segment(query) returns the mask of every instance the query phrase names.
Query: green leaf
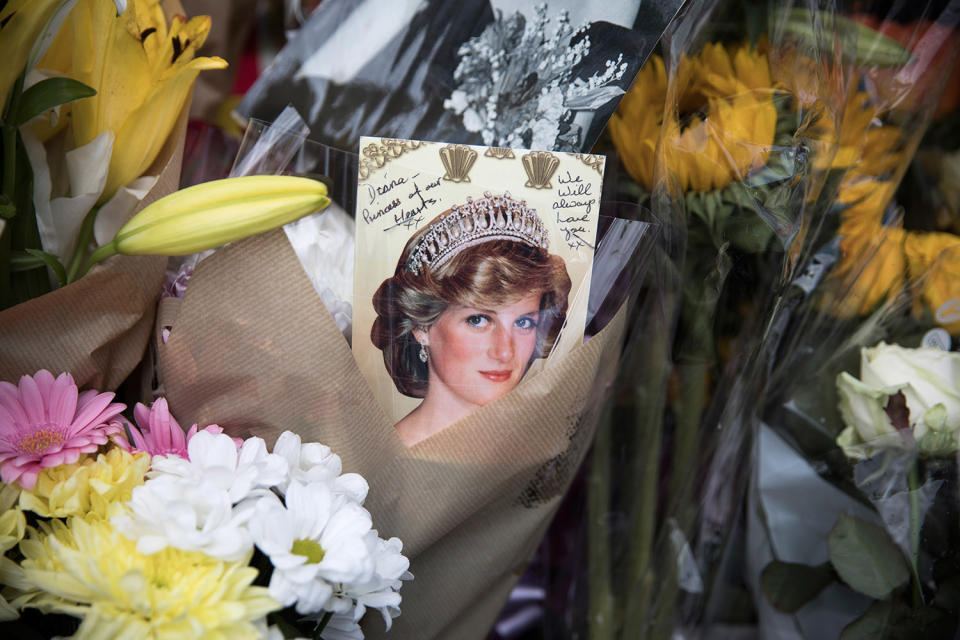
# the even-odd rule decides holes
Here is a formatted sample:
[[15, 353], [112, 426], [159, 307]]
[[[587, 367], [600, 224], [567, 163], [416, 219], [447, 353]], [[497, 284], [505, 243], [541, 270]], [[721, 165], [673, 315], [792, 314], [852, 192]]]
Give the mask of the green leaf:
[[846, 626], [841, 633], [840, 640], [874, 640], [884, 637], [884, 632], [891, 624], [894, 614], [894, 607], [890, 602], [876, 602], [861, 616]]
[[17, 113], [13, 121], [15, 125], [19, 126], [55, 107], [79, 99], [96, 95], [96, 90], [78, 81], [69, 78], [59, 77], [45, 79], [35, 84], [23, 92]]
[[7, 219], [14, 218], [16, 211], [16, 207], [9, 197], [3, 194], [0, 194], [0, 218]]
[[11, 272], [20, 272], [27, 271], [43, 267], [46, 265], [45, 261], [41, 258], [31, 255], [25, 251], [12, 251], [10, 257], [10, 268]]
[[724, 230], [726, 239], [735, 247], [745, 252], [752, 254], [760, 253], [767, 247], [774, 236], [773, 229], [758, 216], [754, 215], [750, 212], [744, 212], [744, 215], [736, 216], [729, 219]]
[[828, 585], [833, 581], [834, 575], [829, 562], [816, 566], [778, 561], [773, 561], [764, 568], [760, 577], [762, 589], [767, 598], [776, 609], [783, 612], [792, 613], [814, 598]]
[[863, 615], [846, 626], [840, 634], [840, 640], [914, 640], [920, 638], [955, 638], [957, 624], [955, 610], [949, 611], [931, 606], [912, 607], [902, 600], [896, 599], [892, 601], [875, 601]]
[[893, 590], [906, 583], [910, 576], [910, 569], [900, 549], [883, 529], [876, 525], [855, 517], [843, 514], [827, 538], [831, 562], [843, 581], [855, 590], [877, 599], [886, 599]]
[[795, 8], [779, 15], [778, 19], [784, 32], [797, 38], [806, 47], [817, 50], [822, 49], [825, 54], [831, 53], [824, 47], [829, 47], [833, 35], [842, 40], [853, 39], [855, 44], [853, 51], [845, 47], [843, 53], [846, 60], [857, 64], [884, 67], [895, 67], [907, 64], [912, 58], [912, 53], [901, 44], [861, 23], [836, 14], [831, 10], [818, 11], [815, 15], [805, 8]]
[[59, 286], [64, 286], [66, 279], [66, 270], [57, 257], [41, 250], [28, 248], [23, 250], [35, 259], [39, 259], [52, 269], [59, 282]]

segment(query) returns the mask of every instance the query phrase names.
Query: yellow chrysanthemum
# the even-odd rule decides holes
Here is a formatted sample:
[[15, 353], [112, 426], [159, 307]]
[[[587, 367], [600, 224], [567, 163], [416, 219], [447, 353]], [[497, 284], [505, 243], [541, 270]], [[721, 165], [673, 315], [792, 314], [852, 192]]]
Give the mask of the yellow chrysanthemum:
[[662, 59], [653, 55], [624, 98], [610, 122], [611, 136], [630, 175], [648, 190], [653, 186], [654, 153], [662, 125], [664, 152], [667, 170], [683, 191], [709, 191], [723, 188], [765, 164], [774, 141], [777, 116], [768, 62], [765, 55], [746, 46], [727, 47], [720, 44], [707, 44], [698, 57], [683, 59], [679, 62], [675, 82], [680, 120], [670, 117], [665, 123], [663, 114], [667, 91], [667, 79]]
[[281, 606], [268, 595], [267, 587], [252, 586], [257, 570], [242, 563], [224, 563], [198, 552], [186, 552], [170, 548], [151, 555], [139, 554], [135, 543], [112, 528], [107, 520], [72, 518], [66, 524], [56, 523], [21, 543], [24, 577], [38, 590], [30, 596], [28, 605], [47, 613], [64, 613], [80, 618], [82, 622], [74, 637], [79, 640], [90, 638], [158, 639], [163, 638], [256, 639], [261, 636], [254, 622]]
[[928, 233], [913, 232], [908, 234], [905, 244], [905, 251], [911, 278], [918, 283], [919, 290], [914, 309], [919, 316], [926, 308], [937, 321], [953, 335], [960, 335], [960, 237], [951, 234], [938, 232]]
[[[19, 568], [13, 561], [6, 557], [5, 553], [15, 546], [23, 539], [26, 529], [26, 520], [22, 511], [15, 506], [20, 490], [18, 486], [6, 484], [0, 484], [0, 584], [6, 585], [16, 581], [16, 577], [20, 574]], [[0, 594], [0, 621], [12, 620], [18, 617], [17, 611], [7, 601], [4, 596]]]
[[111, 446], [106, 452], [83, 456], [75, 463], [44, 469], [39, 475], [34, 489], [22, 491], [19, 499], [20, 507], [46, 517], [84, 516], [90, 513], [105, 518], [110, 503], [124, 503], [130, 500], [134, 487], [143, 484], [145, 474], [150, 466], [150, 455], [145, 453], [131, 454], [117, 446]]

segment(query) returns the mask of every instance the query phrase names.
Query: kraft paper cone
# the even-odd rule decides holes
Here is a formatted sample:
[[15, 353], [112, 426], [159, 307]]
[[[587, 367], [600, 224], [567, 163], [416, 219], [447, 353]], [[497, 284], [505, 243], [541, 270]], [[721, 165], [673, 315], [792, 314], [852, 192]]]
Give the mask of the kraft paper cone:
[[[512, 587], [526, 565], [589, 446], [596, 420], [583, 414], [598, 408], [599, 389], [614, 376], [625, 320], [623, 309], [604, 331], [510, 393], [410, 449], [404, 447], [355, 364], [349, 348], [301, 268], [282, 231], [277, 231], [225, 248], [199, 264], [175, 317], [165, 316], [171, 331], [168, 341], [158, 347], [158, 373], [173, 411], [181, 423], [218, 424], [233, 436], [261, 436], [271, 445], [282, 430], [294, 430], [306, 441], [320, 441], [342, 457], [345, 471], [361, 473], [371, 485], [366, 505], [381, 536], [402, 538], [415, 578], [401, 589], [403, 612], [386, 637], [393, 639], [484, 638]], [[372, 614], [364, 627], [369, 638], [381, 637], [384, 621]]]
[[[85, 276], [67, 286], [0, 312], [0, 380], [15, 382], [19, 377], [45, 368], [56, 374], [66, 371], [72, 374], [78, 386], [107, 390], [115, 389], [141, 361], [153, 328], [153, 317], [163, 281], [166, 257], [141, 257], [117, 256], [96, 266]], [[146, 175], [160, 175], [136, 210], [178, 189], [189, 106], [189, 100], [181, 112], [171, 135]]]

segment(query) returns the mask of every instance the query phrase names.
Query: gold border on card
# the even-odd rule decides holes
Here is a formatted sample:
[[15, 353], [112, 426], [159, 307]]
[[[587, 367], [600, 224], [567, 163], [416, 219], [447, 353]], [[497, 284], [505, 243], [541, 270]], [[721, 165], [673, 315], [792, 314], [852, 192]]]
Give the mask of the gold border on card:
[[603, 175], [604, 157], [602, 156], [590, 154], [575, 154], [573, 155], [589, 167], [595, 170], [598, 174]]
[[381, 138], [379, 144], [375, 143], [368, 144], [360, 150], [360, 155], [358, 171], [360, 180], [366, 180], [375, 172], [383, 167], [391, 160], [401, 157], [404, 153], [415, 150], [427, 144], [426, 142], [386, 138]]
[[497, 159], [516, 159], [513, 150], [509, 148], [493, 147], [488, 147], [484, 154], [485, 157], [489, 157]]

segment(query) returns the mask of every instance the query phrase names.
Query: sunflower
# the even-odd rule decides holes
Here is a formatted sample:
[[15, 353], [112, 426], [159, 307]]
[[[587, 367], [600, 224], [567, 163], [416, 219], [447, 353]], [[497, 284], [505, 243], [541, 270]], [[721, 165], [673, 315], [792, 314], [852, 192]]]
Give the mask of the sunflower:
[[960, 237], [948, 233], [934, 232], [927, 233], [915, 232], [908, 232], [904, 247], [911, 279], [917, 284], [914, 308], [915, 316], [922, 316], [925, 311], [932, 313], [935, 320], [953, 335], [960, 335]]
[[679, 114], [664, 119], [664, 107], [667, 97], [667, 77], [662, 57], [653, 56], [638, 75], [631, 89], [624, 97], [609, 124], [612, 139], [631, 177], [648, 190], [653, 188], [654, 153], [662, 126], [667, 170], [684, 192], [721, 190], [735, 180], [740, 180], [766, 163], [776, 134], [777, 114], [767, 55], [745, 45], [707, 44], [698, 56], [682, 58], [678, 64], [675, 81]]
[[907, 263], [904, 248], [906, 233], [903, 229], [883, 225], [868, 217], [850, 219], [842, 224], [839, 231], [841, 238], [841, 258], [829, 278], [824, 284], [826, 295], [824, 302], [832, 315], [843, 318], [849, 318], [867, 314], [887, 300], [897, 295], [905, 284]]
[[62, 613], [81, 618], [75, 639], [121, 637], [132, 639], [169, 637], [186, 638], [260, 638], [256, 623], [268, 613], [280, 608], [263, 587], [252, 585], [258, 570], [241, 563], [222, 562], [197, 552], [187, 552], [169, 548], [151, 555], [138, 553], [135, 543], [116, 531], [106, 520], [93, 517], [46, 522], [20, 545], [24, 581], [34, 588], [13, 603], [36, 608], [46, 613]]

